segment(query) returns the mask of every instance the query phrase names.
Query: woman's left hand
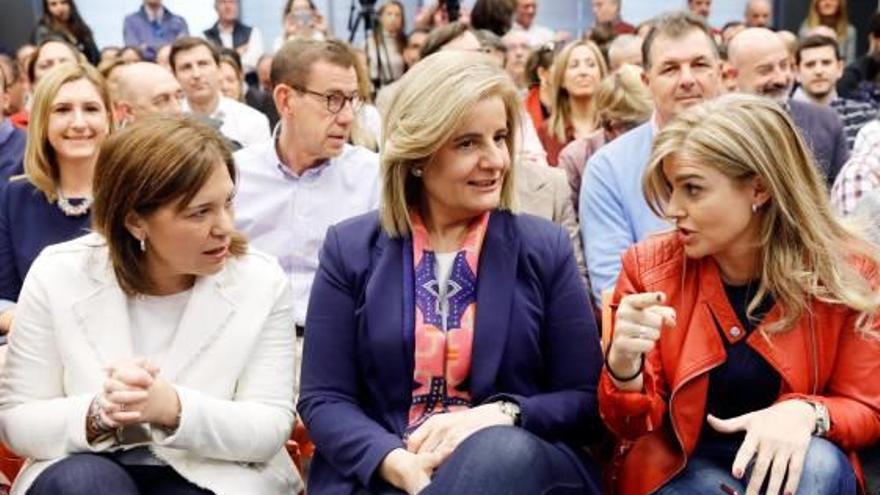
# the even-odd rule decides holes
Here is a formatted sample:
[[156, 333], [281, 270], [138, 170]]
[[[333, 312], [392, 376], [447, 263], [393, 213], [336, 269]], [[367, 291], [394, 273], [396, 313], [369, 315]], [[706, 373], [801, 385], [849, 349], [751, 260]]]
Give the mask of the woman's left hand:
[[125, 362], [108, 369], [108, 378], [105, 384], [105, 399], [110, 403], [105, 409], [109, 418], [115, 422], [124, 424], [131, 423], [127, 419], [137, 412], [137, 422], [147, 423], [169, 428], [176, 428], [180, 409], [179, 398], [175, 389], [170, 383], [158, 376], [159, 369], [143, 359]]
[[434, 415], [412, 433], [407, 441], [407, 450], [415, 454], [432, 453], [439, 453], [444, 460], [452, 453], [459, 444], [472, 434], [484, 428], [499, 425], [512, 425], [514, 420], [508, 415], [503, 413], [499, 403], [490, 403], [462, 411]]
[[746, 495], [758, 495], [769, 471], [769, 478], [766, 494], [778, 494], [788, 472], [784, 493], [796, 493], [817, 417], [813, 406], [801, 400], [787, 400], [761, 410], [725, 420], [709, 415], [708, 422], [714, 429], [722, 433], [746, 432], [746, 436], [737, 453], [732, 468], [732, 475], [739, 479], [743, 476], [750, 461], [755, 458], [754, 464], [747, 487]]

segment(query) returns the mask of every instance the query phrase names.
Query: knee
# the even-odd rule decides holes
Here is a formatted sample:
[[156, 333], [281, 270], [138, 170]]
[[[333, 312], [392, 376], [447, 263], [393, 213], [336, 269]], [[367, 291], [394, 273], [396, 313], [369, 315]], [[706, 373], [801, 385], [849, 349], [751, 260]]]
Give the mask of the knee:
[[799, 485], [798, 493], [846, 494], [855, 493], [856, 484], [854, 471], [847, 457], [842, 450], [833, 443], [823, 438], [813, 438], [806, 456]]
[[468, 465], [484, 469], [497, 470], [503, 472], [518, 472], [534, 466], [540, 459], [541, 440], [532, 434], [520, 428], [509, 426], [494, 426], [475, 432], [458, 447], [465, 452], [469, 460]]
[[123, 468], [111, 460], [101, 456], [90, 454], [75, 454], [53, 464], [39, 475], [27, 493], [29, 495], [91, 495], [109, 493], [124, 495], [129, 493], [138, 494], [137, 489]]

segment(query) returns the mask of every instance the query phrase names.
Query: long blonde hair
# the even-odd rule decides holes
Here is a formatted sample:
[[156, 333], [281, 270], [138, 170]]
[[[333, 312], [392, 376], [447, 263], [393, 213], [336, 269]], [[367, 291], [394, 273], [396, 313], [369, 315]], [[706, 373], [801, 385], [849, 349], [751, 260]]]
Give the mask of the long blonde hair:
[[[450, 139], [476, 104], [490, 97], [500, 97], [505, 107], [508, 134], [505, 139], [512, 161], [516, 155], [514, 140], [520, 125], [521, 103], [515, 86], [507, 74], [495, 65], [487, 55], [475, 54], [465, 56], [455, 51], [441, 51], [422, 60], [403, 76], [385, 115], [382, 135], [384, 140], [381, 153], [382, 201], [380, 208], [382, 226], [391, 237], [407, 235], [411, 230], [409, 207], [417, 206], [422, 192], [422, 183], [412, 175], [412, 168], [432, 165], [433, 157]], [[513, 163], [504, 175], [499, 209], [512, 209], [514, 201], [514, 171], [516, 167]]]
[[[753, 95], [730, 94], [694, 107], [680, 114], [666, 125], [656, 138], [643, 182], [645, 197], [654, 213], [663, 216], [671, 194], [671, 186], [663, 171], [663, 164], [667, 159], [684, 157], [713, 167], [738, 184], [759, 177], [772, 197], [760, 210], [760, 283], [758, 292], [747, 308], [750, 314], [769, 293], [783, 308], [782, 318], [765, 330], [770, 333], [787, 330], [806, 312], [812, 299], [846, 306], [864, 315], [875, 315], [880, 309], [880, 293], [874, 291], [853, 260], [859, 257], [877, 266], [878, 260], [867, 242], [838, 222], [829, 205], [826, 188], [813, 159], [786, 111], [774, 101]], [[868, 318], [861, 318], [859, 329], [873, 334], [865, 325]]]
[[822, 23], [822, 19], [818, 12], [818, 6], [819, 0], [812, 0], [806, 21], [805, 22], [808, 30], [817, 27], [821, 25], [825, 25], [835, 30], [839, 42], [841, 42], [846, 38], [849, 24], [848, 17], [848, 9], [846, 0], [839, 0], [838, 9], [835, 19], [834, 25], [828, 26]]
[[[551, 82], [552, 94], [550, 115], [548, 125], [549, 134], [560, 142], [567, 142], [566, 127], [571, 123], [572, 111], [571, 98], [569, 92], [563, 87], [565, 75], [571, 54], [576, 48], [584, 46], [588, 48], [595, 59], [600, 71], [600, 81], [606, 77], [608, 73], [607, 65], [600, 49], [594, 42], [587, 40], [580, 40], [567, 45], [558, 55], [552, 67]], [[592, 104], [590, 117], [594, 128], [599, 123], [595, 110], [595, 104]]]
[[88, 80], [95, 88], [105, 108], [108, 127], [108, 137], [114, 130], [111, 99], [106, 83], [98, 71], [87, 63], [66, 63], [55, 67], [41, 78], [34, 91], [34, 97], [28, 129], [28, 137], [24, 157], [24, 172], [30, 183], [44, 194], [49, 202], [54, 202], [57, 198], [57, 186], [60, 179], [60, 172], [55, 152], [48, 138], [48, 128], [52, 104], [59, 91], [66, 84], [83, 79]]

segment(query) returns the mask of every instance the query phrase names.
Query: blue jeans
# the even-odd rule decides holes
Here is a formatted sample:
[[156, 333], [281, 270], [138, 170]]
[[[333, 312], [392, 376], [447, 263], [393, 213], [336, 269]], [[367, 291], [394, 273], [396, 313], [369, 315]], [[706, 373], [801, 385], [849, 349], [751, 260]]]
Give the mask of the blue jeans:
[[27, 492], [27, 495], [213, 495], [211, 491], [200, 488], [183, 478], [170, 467], [164, 466], [129, 466], [120, 464], [107, 456], [85, 453], [75, 454], [53, 464], [40, 474]]
[[[653, 494], [656, 495], [722, 495], [727, 492], [721, 489], [722, 483], [733, 489], [739, 494], [744, 495], [751, 471], [750, 467], [741, 481], [731, 475], [733, 461], [740, 444], [739, 440], [730, 441], [714, 439], [700, 443], [683, 471]], [[854, 472], [848, 459], [841, 449], [828, 440], [814, 437], [811, 441], [806, 457], [796, 495], [855, 495], [857, 491], [857, 484]], [[765, 487], [769, 476], [769, 472], [765, 480]]]
[[[587, 472], [595, 467], [580, 465], [568, 452], [520, 428], [505, 426], [495, 426], [478, 431], [462, 442], [434, 474], [431, 483], [419, 495], [467, 495], [471, 494], [490, 495], [597, 495], [601, 493], [596, 472]], [[380, 486], [361, 491], [358, 495], [399, 495], [404, 493], [382, 482]]]

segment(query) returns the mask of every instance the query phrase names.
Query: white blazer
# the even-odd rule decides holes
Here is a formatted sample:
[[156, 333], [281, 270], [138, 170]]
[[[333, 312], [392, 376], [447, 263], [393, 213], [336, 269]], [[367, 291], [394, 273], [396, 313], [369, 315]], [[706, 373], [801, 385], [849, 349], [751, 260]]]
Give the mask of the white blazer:
[[[239, 258], [230, 258], [221, 273], [197, 279], [160, 374], [176, 387], [181, 403], [181, 420], [175, 435], [168, 436], [158, 429], [144, 429], [151, 437], [150, 450], [188, 480], [217, 494], [297, 494], [303, 486], [284, 447], [294, 423], [294, 329], [289, 302], [287, 279], [274, 259], [252, 250]], [[24, 283], [16, 311], [15, 329], [5, 366], [0, 377], [0, 440], [29, 460], [13, 485], [13, 494], [24, 494], [39, 474], [52, 463], [72, 453], [113, 451], [112, 439], [92, 446], [85, 439], [85, 421], [90, 401], [101, 390], [105, 375], [103, 368], [125, 358], [133, 357], [126, 296], [117, 284], [104, 239], [95, 233], [45, 249], [33, 264]]]

